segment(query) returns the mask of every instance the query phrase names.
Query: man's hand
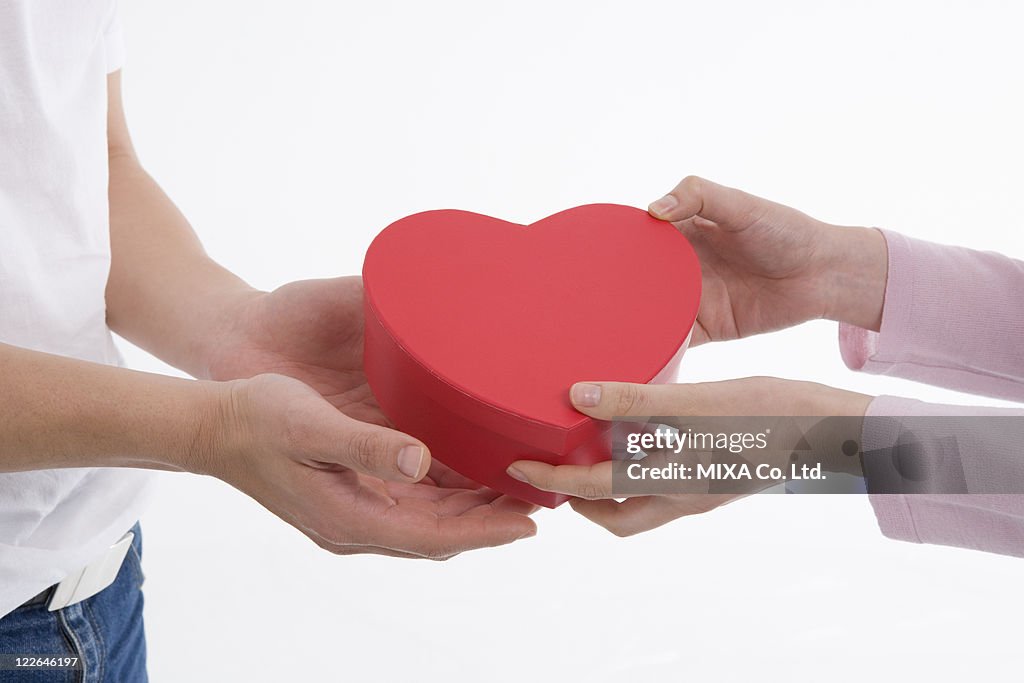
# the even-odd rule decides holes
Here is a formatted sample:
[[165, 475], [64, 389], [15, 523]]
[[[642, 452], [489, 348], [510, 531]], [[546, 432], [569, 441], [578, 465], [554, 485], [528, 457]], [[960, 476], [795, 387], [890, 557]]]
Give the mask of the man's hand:
[[535, 507], [482, 488], [432, 461], [424, 444], [391, 428], [371, 393], [362, 370], [362, 286], [359, 277], [294, 282], [270, 293], [253, 293], [218, 335], [217, 350], [207, 364], [211, 379], [252, 378], [231, 383], [219, 420], [230, 425], [224, 434], [213, 434], [195, 450], [200, 454], [192, 468], [219, 477], [247, 493], [328, 550], [343, 554], [369, 552], [393, 555], [446, 558], [464, 550], [507, 543], [535, 533], [535, 525], [527, 516]]
[[671, 193], [651, 204], [649, 210], [654, 217], [672, 222], [690, 240], [699, 257], [703, 275], [702, 300], [691, 345], [738, 338], [780, 329], [818, 318], [837, 320], [878, 331], [886, 281], [887, 251], [880, 231], [862, 228], [842, 228], [824, 223], [788, 207], [692, 176], [684, 179]]
[[[755, 377], [721, 382], [672, 385], [650, 385], [607, 382], [582, 383], [573, 386], [569, 397], [578, 410], [596, 419], [610, 420], [615, 416], [644, 418], [657, 416], [863, 416], [871, 397], [818, 384], [767, 377]], [[555, 466], [535, 461], [518, 461], [509, 467], [509, 475], [543, 490], [559, 492], [577, 497], [569, 502], [577, 512], [619, 536], [626, 536], [653, 529], [679, 517], [707, 512], [746, 494], [691, 494], [635, 496], [618, 503], [612, 489], [612, 462], [608, 461], [589, 466]]]
[[485, 489], [473, 489], [438, 466], [424, 478], [406, 476], [395, 464], [395, 455], [412, 439], [381, 427], [368, 429], [344, 415], [306, 384], [284, 375], [264, 374], [250, 379], [212, 385], [226, 388], [212, 422], [222, 428], [207, 431], [188, 469], [220, 478], [246, 493], [327, 550], [339, 554], [373, 553], [402, 557], [446, 559], [466, 550], [504, 544], [534, 534], [534, 524], [527, 516], [535, 508]]

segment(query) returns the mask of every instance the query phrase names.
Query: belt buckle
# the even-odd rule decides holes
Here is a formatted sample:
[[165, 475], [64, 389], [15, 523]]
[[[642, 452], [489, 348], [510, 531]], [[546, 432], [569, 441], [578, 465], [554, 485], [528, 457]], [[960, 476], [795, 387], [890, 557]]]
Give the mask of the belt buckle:
[[106, 551], [104, 555], [84, 568], [69, 575], [55, 586], [47, 605], [48, 611], [55, 611], [77, 603], [94, 595], [111, 585], [116, 578], [126, 555], [134, 538], [134, 533], [129, 531]]

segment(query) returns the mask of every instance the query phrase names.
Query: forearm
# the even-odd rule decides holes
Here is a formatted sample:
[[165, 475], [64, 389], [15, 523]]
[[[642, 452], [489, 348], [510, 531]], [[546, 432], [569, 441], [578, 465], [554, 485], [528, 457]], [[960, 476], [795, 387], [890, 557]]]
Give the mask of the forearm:
[[203, 446], [221, 411], [223, 385], [154, 375], [37, 352], [0, 344], [0, 375], [3, 379], [3, 390], [0, 394], [0, 472], [76, 467], [133, 467], [189, 471], [204, 452]]
[[112, 264], [106, 293], [108, 323], [114, 331], [172, 365], [199, 377], [206, 377], [208, 360], [222, 334], [224, 325], [237, 318], [236, 312], [258, 292], [208, 256], [185, 218], [130, 152], [111, 156], [109, 193]]

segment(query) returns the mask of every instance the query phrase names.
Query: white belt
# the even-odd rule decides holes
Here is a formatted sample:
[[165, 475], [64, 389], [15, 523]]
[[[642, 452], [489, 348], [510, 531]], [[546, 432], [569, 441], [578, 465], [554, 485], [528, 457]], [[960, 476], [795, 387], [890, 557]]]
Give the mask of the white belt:
[[134, 537], [134, 533], [129, 531], [118, 541], [107, 549], [102, 556], [82, 569], [73, 573], [54, 586], [47, 605], [49, 611], [55, 611], [74, 604], [93, 596], [112, 584], [117, 576]]

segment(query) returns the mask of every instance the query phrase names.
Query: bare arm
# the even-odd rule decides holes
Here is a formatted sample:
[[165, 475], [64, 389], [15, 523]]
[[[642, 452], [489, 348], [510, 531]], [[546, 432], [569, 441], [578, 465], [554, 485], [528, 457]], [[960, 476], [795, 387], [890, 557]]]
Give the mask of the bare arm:
[[0, 343], [0, 375], [3, 379], [3, 389], [0, 393], [0, 472], [70, 467], [123, 466], [162, 469], [193, 469], [204, 424], [209, 425], [222, 398], [220, 385], [148, 374], [37, 352]]
[[[126, 370], [0, 344], [0, 471], [97, 466], [132, 466], [165, 469], [194, 469], [200, 435], [218, 413], [217, 405], [225, 399], [227, 385], [183, 380]], [[148, 294], [162, 287], [182, 289], [190, 283], [171, 285], [169, 273], [179, 268], [200, 274], [191, 286], [240, 292], [248, 287], [207, 259], [194, 235], [171, 204], [138, 166], [128, 139], [119, 94], [120, 73], [108, 76], [109, 97], [110, 191], [113, 200], [113, 272], [111, 276], [109, 316], [129, 338], [162, 346], [167, 356], [187, 366], [189, 356], [198, 355], [189, 343], [160, 343], [159, 336], [174, 337], [169, 328], [174, 315], [181, 315], [180, 305], [169, 294], [161, 301]], [[153, 274], [150, 280], [138, 275], [144, 268]], [[176, 308], [173, 313], [162, 313], [167, 306]]]
[[106, 292], [108, 324], [114, 331], [172, 365], [199, 377], [209, 377], [209, 359], [214, 346], [224, 336], [222, 328], [236, 317], [234, 312], [259, 293], [209, 257], [186, 219], [139, 162], [131, 141], [122, 104], [120, 71], [108, 75], [108, 120], [110, 224], [112, 264]]
[[[532, 532], [533, 524], [524, 514], [530, 507], [483, 492], [444, 487], [429, 481], [418, 485], [397, 469], [384, 428], [368, 425], [362, 431], [308, 386], [288, 377], [270, 375], [234, 382], [195, 381], [141, 373], [0, 344], [0, 472], [72, 467], [117, 466], [189, 471], [216, 476], [250, 495], [326, 549], [339, 554], [379, 553], [405, 557], [445, 558], [467, 549], [508, 543]], [[393, 483], [359, 474], [357, 470], [390, 477]]]

